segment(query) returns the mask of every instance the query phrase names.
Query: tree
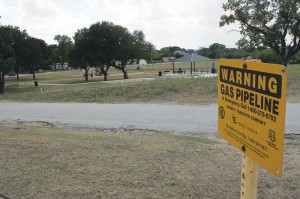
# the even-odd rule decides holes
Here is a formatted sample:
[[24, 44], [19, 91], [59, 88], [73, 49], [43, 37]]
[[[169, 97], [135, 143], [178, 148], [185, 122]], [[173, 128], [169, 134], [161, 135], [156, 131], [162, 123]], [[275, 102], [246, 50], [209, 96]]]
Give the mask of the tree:
[[[140, 30], [135, 30], [132, 34], [134, 41], [133, 40], [135, 48], [134, 49], [134, 58], [137, 59], [141, 59], [146, 57], [148, 53], [147, 52], [147, 42], [145, 40], [145, 34]], [[149, 49], [149, 46], [148, 47]]]
[[[52, 67], [53, 70], [56, 70], [56, 64], [55, 64], [58, 57], [58, 45], [56, 44], [51, 44], [47, 46], [49, 47], [48, 48], [50, 52], [50, 60]], [[72, 50], [70, 53], [71, 55]]]
[[138, 30], [136, 30], [131, 34], [127, 29], [127, 28], [120, 26], [115, 26], [114, 28], [117, 34], [115, 35], [118, 41], [116, 53], [117, 53], [115, 59], [121, 62], [118, 64], [114, 65], [114, 67], [122, 71], [124, 75], [124, 79], [128, 79], [128, 74], [126, 70], [126, 66], [129, 61], [133, 59], [140, 59], [144, 58], [145, 59], [152, 60], [154, 56], [154, 52], [155, 48], [154, 45], [149, 42], [145, 41], [145, 36], [143, 32]]
[[298, 52], [295, 56], [295, 63], [300, 64], [300, 52]]
[[224, 51], [226, 48], [226, 46], [222, 44], [216, 43], [214, 43], [210, 45], [209, 48], [211, 51]]
[[23, 56], [27, 58], [25, 60], [24, 58], [23, 66], [25, 71], [32, 73], [33, 77], [33, 79], [36, 79], [35, 73], [37, 69], [42, 68], [46, 66], [50, 63], [51, 52], [47, 45], [43, 40], [31, 37], [28, 37], [28, 38], [24, 40], [24, 47]]
[[208, 49], [210, 53], [209, 57], [213, 59], [215, 59], [221, 57], [220, 55], [223, 51], [224, 53], [226, 49], [226, 46], [222, 44], [216, 43], [212, 44], [211, 44]]
[[184, 56], [184, 55], [179, 53], [175, 53], [174, 56], [176, 59], [177, 59]]
[[243, 37], [239, 42], [240, 45], [251, 47], [256, 46], [256, 47], [263, 46], [269, 47], [275, 51], [280, 60], [281, 64], [286, 66], [290, 60], [296, 53], [300, 51], [300, 0], [255, 0], [257, 1], [249, 0], [228, 0], [227, 4], [223, 4], [223, 9], [229, 14], [226, 14], [221, 17], [220, 26], [228, 25], [237, 22], [241, 25], [239, 31]]
[[113, 66], [117, 69], [121, 70], [123, 72], [124, 78], [124, 79], [128, 79], [128, 74], [126, 68], [128, 61], [134, 57], [136, 51], [135, 47], [136, 45], [133, 35], [125, 28], [121, 26], [116, 26], [114, 27], [115, 35], [116, 39], [118, 43], [117, 44], [117, 49], [115, 53], [115, 59], [120, 61], [121, 62], [117, 64], [116, 61]]
[[[91, 25], [88, 29], [86, 28], [76, 31], [74, 38], [75, 44], [73, 52], [71, 54], [72, 59], [71, 60], [72, 64], [76, 62], [83, 68], [85, 69], [86, 80], [88, 80], [88, 73], [89, 66], [95, 66], [100, 69], [101, 72], [104, 76], [104, 81], [108, 80], [107, 79], [109, 67], [113, 67], [122, 71], [124, 75], [124, 79], [128, 79], [128, 74], [126, 68], [128, 61], [132, 59], [139, 59], [148, 54], [151, 56], [151, 53], [147, 47], [149, 47], [150, 43], [144, 40], [145, 36], [142, 31], [134, 31], [132, 35], [127, 28], [109, 22], [103, 21], [105, 22], [99, 22]], [[151, 43], [151, 50], [153, 46]]]
[[2, 93], [4, 92], [5, 80], [5, 75], [12, 71], [15, 65], [15, 54], [13, 48], [12, 49], [13, 42], [12, 33], [11, 35], [10, 27], [6, 26], [1, 26], [0, 24], [0, 93]]
[[260, 53], [259, 52], [259, 57], [262, 61], [263, 62], [268, 63], [272, 63], [279, 64], [280, 62], [281, 61], [277, 59], [279, 58], [277, 57], [275, 52], [272, 50], [268, 49], [264, 51]]
[[75, 33], [74, 40], [74, 49], [71, 51], [70, 56], [70, 63], [71, 65], [76, 67], [77, 68], [83, 68], [85, 71], [85, 77], [86, 81], [88, 81], [88, 77], [89, 63], [93, 63], [93, 50], [91, 49], [88, 33], [89, 35], [89, 29], [85, 28], [79, 30]]
[[76, 32], [74, 38], [74, 49], [71, 55], [72, 59], [71, 63], [76, 63], [76, 65], [84, 69], [85, 69], [85, 77], [88, 82], [88, 71], [90, 66], [95, 66], [100, 68], [101, 72], [104, 76], [104, 81], [108, 80], [107, 79], [108, 71], [112, 64], [113, 60], [113, 55], [115, 48], [113, 41], [109, 38], [111, 37], [110, 33], [112, 33], [112, 28], [113, 24], [109, 22], [105, 22], [99, 23], [92, 24], [88, 29], [86, 28], [81, 29]]
[[139, 50], [143, 50], [144, 51], [144, 55], [143, 58], [147, 59], [151, 63], [153, 62], [153, 58], [155, 50], [155, 46], [151, 43], [147, 41], [146, 41], [144, 45], [144, 48]]
[[167, 47], [164, 47], [160, 49], [160, 53], [164, 54], [163, 55], [163, 57], [168, 57], [173, 56], [177, 53], [174, 52], [179, 51], [185, 51], [185, 49], [183, 49], [177, 46], [171, 46]]
[[19, 80], [19, 72], [22, 70], [24, 70], [24, 66], [28, 57], [27, 51], [29, 50], [26, 46], [26, 39], [30, 38], [29, 37], [29, 36], [25, 30], [21, 31], [18, 27], [9, 26], [11, 33], [13, 41], [12, 47], [15, 53], [16, 60], [16, 64], [14, 68], [14, 72], [15, 72], [17, 76], [17, 80]]
[[118, 42], [117, 38], [113, 35], [115, 34], [113, 31], [114, 24], [110, 22], [104, 21], [103, 22], [99, 22], [92, 25], [89, 27], [87, 38], [89, 46], [88, 48], [90, 53], [89, 58], [90, 63], [99, 67], [101, 71], [101, 72], [104, 76], [104, 81], [107, 81], [108, 71], [110, 67], [114, 64], [115, 59], [115, 53], [117, 49], [116, 42]]
[[[69, 62], [69, 57], [72, 50], [74, 46], [74, 45], [71, 38], [65, 35], [56, 35], [54, 38], [58, 43], [57, 49], [54, 49], [53, 54], [54, 52], [54, 60], [60, 60], [58, 61], [63, 63], [62, 64], [65, 62]], [[63, 70], [63, 65], [62, 68]]]
[[[7, 26], [0, 26], [1, 33], [0, 38], [1, 47], [0, 50], [1, 61], [2, 65], [1, 74], [4, 75], [12, 71], [13, 70], [17, 74], [17, 78], [19, 81], [19, 72], [29, 72], [33, 74], [33, 79], [35, 79], [35, 72], [38, 68], [44, 68], [48, 66], [50, 62], [51, 56], [51, 50], [43, 40], [34, 38], [29, 36], [25, 30], [20, 30], [19, 27]], [[4, 86], [4, 78], [1, 78], [2, 85]], [[2, 68], [5, 66], [6, 69]]]
[[210, 45], [209, 48], [202, 48], [197, 51], [198, 54], [208, 57], [212, 59], [220, 58], [221, 57], [225, 57], [224, 54], [226, 54], [227, 49], [228, 50], [225, 45], [217, 43], [214, 43]]
[[50, 64], [51, 60], [51, 49], [43, 40], [34, 38], [29, 36], [25, 30], [20, 30], [19, 27], [7, 26], [13, 41], [11, 46], [14, 52], [16, 61], [15, 65], [14, 70], [17, 75], [17, 79], [19, 80], [19, 72], [21, 71], [25, 72], [29, 72], [33, 74], [33, 78], [35, 79], [35, 69], [41, 69], [45, 68]]

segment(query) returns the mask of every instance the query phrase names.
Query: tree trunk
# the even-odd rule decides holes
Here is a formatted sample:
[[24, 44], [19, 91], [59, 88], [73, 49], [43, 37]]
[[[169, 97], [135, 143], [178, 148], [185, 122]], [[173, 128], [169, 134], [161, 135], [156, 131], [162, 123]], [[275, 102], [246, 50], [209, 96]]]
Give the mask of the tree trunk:
[[280, 56], [279, 58], [282, 65], [284, 65], [286, 68], [289, 61], [289, 59], [285, 57]]
[[17, 77], [17, 80], [19, 80], [19, 72], [16, 73]]
[[88, 81], [88, 69], [85, 69], [85, 81]]
[[35, 71], [33, 71], [32, 75], [33, 73], [33, 79], [36, 80]]
[[107, 81], [108, 79], [108, 71], [109, 67], [106, 67], [106, 68], [102, 65], [98, 68], [100, 68], [101, 74], [102, 75], [104, 76], [104, 81]]
[[107, 81], [108, 80], [107, 76], [108, 78], [108, 71], [109, 67], [107, 65], [106, 68], [102, 68], [104, 69], [104, 81]]
[[128, 74], [126, 70], [124, 69], [126, 68], [122, 68], [122, 71], [124, 75], [124, 79], [128, 79]]
[[286, 60], [282, 61], [282, 65], [284, 65], [287, 69], [287, 67], [289, 60], [285, 59]]
[[104, 76], [104, 81], [107, 81], [108, 80], [107, 75], [108, 74], [103, 74]]
[[0, 94], [4, 92], [5, 80], [3, 73], [0, 77]]

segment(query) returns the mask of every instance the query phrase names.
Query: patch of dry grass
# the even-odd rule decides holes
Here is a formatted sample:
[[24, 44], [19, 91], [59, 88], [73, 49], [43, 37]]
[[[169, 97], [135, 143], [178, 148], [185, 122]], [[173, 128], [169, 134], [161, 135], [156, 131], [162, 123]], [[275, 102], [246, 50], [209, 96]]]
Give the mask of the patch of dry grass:
[[[234, 148], [223, 142], [201, 137], [156, 134], [136, 131], [99, 132], [95, 130], [80, 130], [60, 129], [38, 124], [21, 124], [1, 123], [0, 144], [0, 192], [12, 198], [131, 198], [239, 198], [240, 180], [240, 168], [241, 154]], [[284, 160], [284, 172], [282, 178], [276, 178], [261, 169], [259, 184], [259, 198], [300, 198], [299, 154], [300, 150], [297, 144], [286, 144]]]
[[287, 100], [291, 102], [300, 102], [300, 66], [299, 64], [297, 65], [289, 65], [287, 69], [288, 74], [287, 89]]

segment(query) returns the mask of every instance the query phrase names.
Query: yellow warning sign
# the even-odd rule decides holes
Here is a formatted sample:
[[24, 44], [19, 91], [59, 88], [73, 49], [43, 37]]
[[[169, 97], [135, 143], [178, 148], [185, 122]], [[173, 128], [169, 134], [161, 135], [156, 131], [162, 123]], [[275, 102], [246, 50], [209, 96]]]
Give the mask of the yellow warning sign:
[[218, 128], [221, 136], [226, 140], [270, 172], [277, 176], [281, 176], [282, 172], [283, 150], [285, 121], [286, 99], [286, 72], [285, 67], [281, 65], [269, 64], [247, 61], [220, 59], [218, 69], [218, 108], [219, 112], [218, 121]]

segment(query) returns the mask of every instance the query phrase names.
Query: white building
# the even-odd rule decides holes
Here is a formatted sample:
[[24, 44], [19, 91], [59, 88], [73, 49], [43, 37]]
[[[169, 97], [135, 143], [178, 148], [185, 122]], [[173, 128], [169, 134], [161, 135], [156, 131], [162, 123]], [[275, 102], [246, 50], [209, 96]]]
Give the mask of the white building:
[[68, 64], [66, 61], [63, 65], [63, 67], [62, 69], [61, 63], [57, 63], [55, 64], [56, 68], [56, 70], [64, 70], [68, 69]]

